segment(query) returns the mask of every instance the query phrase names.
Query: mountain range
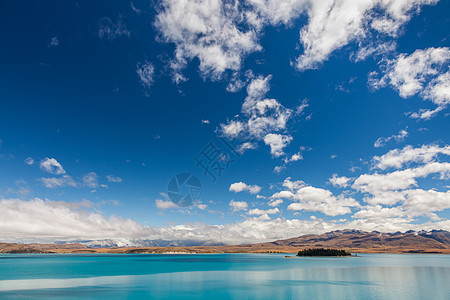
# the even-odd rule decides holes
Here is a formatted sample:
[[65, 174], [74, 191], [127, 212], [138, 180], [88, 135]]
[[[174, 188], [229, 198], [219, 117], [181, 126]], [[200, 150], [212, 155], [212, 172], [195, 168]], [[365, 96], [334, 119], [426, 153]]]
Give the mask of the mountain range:
[[268, 252], [279, 253], [293, 253], [306, 248], [323, 248], [344, 249], [356, 253], [450, 253], [450, 232], [442, 230], [397, 232], [393, 233], [384, 233], [376, 231], [370, 232], [348, 229], [318, 234], [310, 234], [292, 238], [262, 243], [234, 245], [226, 245], [213, 241], [181, 240], [144, 240], [114, 239], [94, 240], [71, 242], [58, 242], [51, 244], [32, 244], [0, 243], [0, 253], [264, 253]]

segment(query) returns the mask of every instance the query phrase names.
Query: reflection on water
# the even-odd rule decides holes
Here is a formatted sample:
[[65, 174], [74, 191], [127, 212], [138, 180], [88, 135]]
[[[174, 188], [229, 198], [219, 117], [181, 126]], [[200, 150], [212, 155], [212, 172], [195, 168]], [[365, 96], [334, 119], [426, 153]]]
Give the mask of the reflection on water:
[[[363, 255], [358, 257], [336, 258], [298, 258], [288, 259], [281, 255], [267, 255], [230, 254], [225, 255], [141, 256], [97, 256], [93, 255], [79, 256], [56, 255], [50, 256], [34, 256], [34, 260], [26, 256], [0, 256], [0, 299], [18, 297], [67, 299], [76, 298], [95, 299], [102, 298], [121, 299], [125, 298], [188, 299], [366, 299], [450, 299], [450, 255]], [[27, 268], [28, 272], [20, 276], [20, 271]]]

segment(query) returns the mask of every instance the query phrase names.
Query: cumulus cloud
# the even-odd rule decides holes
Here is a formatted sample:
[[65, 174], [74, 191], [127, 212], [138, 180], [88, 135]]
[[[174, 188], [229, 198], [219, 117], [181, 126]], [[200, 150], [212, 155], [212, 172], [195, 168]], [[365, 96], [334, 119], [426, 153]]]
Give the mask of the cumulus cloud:
[[226, 124], [222, 124], [221, 126], [223, 134], [228, 137], [231, 138], [235, 138], [239, 136], [244, 130], [244, 125], [242, 122], [233, 120]]
[[287, 189], [274, 193], [271, 197], [271, 199], [286, 199], [295, 202], [288, 205], [287, 209], [293, 211], [318, 211], [330, 216], [334, 216], [351, 213], [351, 207], [359, 207], [360, 205], [355, 199], [341, 195], [335, 196], [331, 191], [306, 185], [303, 181], [292, 181], [290, 177], [287, 177], [283, 183], [282, 187]]
[[53, 240], [81, 238], [85, 239], [96, 238], [104, 239], [121, 236], [126, 237], [134, 236], [143, 234], [144, 228], [140, 225], [132, 220], [114, 216], [107, 218], [98, 213], [88, 211], [89, 203], [83, 202], [70, 202], [43, 200], [37, 198], [29, 201], [14, 199], [0, 199], [0, 229], [2, 233], [2, 238], [47, 239]]
[[293, 182], [291, 177], [287, 177], [284, 181], [282, 185], [284, 187], [288, 188], [291, 192], [299, 189], [305, 186], [306, 186], [306, 183], [304, 181], [300, 180], [294, 180]]
[[162, 0], [161, 9], [157, 15], [155, 24], [161, 33], [161, 37], [164, 41], [176, 44], [172, 69], [178, 75], [191, 59], [198, 58], [200, 62], [199, 68], [202, 74], [218, 80], [226, 70], [236, 71], [240, 69], [242, 61], [245, 55], [252, 52], [262, 50], [257, 41], [257, 33], [251, 29], [245, 29], [238, 24], [243, 16], [240, 10], [239, 1], [202, 0], [198, 1], [170, 0]]
[[286, 129], [286, 125], [292, 114], [292, 110], [284, 107], [276, 100], [267, 98], [266, 95], [270, 89], [269, 83], [272, 77], [271, 75], [265, 77], [260, 76], [252, 80], [247, 87], [247, 96], [242, 106], [242, 111], [248, 119], [246, 123], [242, 124], [250, 136], [257, 139], [263, 139], [267, 134]]
[[450, 48], [446, 47], [440, 48], [428, 48], [423, 50], [419, 49], [409, 55], [405, 54], [401, 54], [396, 58], [391, 60], [387, 60], [384, 66], [384, 75], [378, 79], [376, 77], [377, 73], [372, 73], [369, 79], [369, 84], [376, 88], [384, 87], [388, 85], [397, 90], [402, 98], [407, 98], [418, 94], [424, 99], [430, 101], [437, 106], [434, 110], [422, 109], [418, 112], [411, 114], [412, 118], [429, 119], [447, 107], [450, 103], [450, 73], [449, 69], [450, 55]]
[[65, 174], [65, 171], [60, 163], [59, 163], [56, 159], [47, 157], [40, 161], [40, 168], [45, 171], [52, 174], [58, 175]]
[[[410, 218], [418, 216], [426, 216], [435, 218], [435, 213], [450, 208], [450, 192], [441, 192], [433, 190], [425, 190], [418, 188], [420, 189], [410, 189], [394, 191], [381, 192], [365, 200], [371, 205], [369, 206], [364, 206], [362, 210], [354, 215], [355, 218], [367, 218], [366, 214], [370, 214], [374, 217], [380, 218], [387, 217], [383, 213], [388, 213], [398, 217], [406, 217]], [[391, 207], [384, 207], [381, 205], [386, 205]], [[398, 206], [392, 206], [398, 204]]]
[[180, 207], [173, 202], [168, 200], [166, 200], [156, 199], [155, 202], [157, 208], [160, 209], [164, 210], [167, 209], [173, 209], [178, 208]]
[[[300, 70], [312, 69], [317, 68], [320, 64], [328, 59], [331, 53], [343, 47], [353, 41], [357, 41], [361, 44], [368, 43], [364, 40], [368, 37], [374, 38], [376, 33], [382, 34], [394, 37], [398, 35], [400, 29], [410, 18], [413, 12], [417, 11], [422, 5], [434, 4], [438, 0], [385, 0], [381, 1], [375, 0], [365, 0], [359, 1], [351, 0], [331, 1], [311, 1], [308, 11], [309, 20], [307, 26], [301, 29], [300, 34], [300, 40], [304, 48], [304, 53], [297, 58], [296, 63], [296, 67]], [[374, 35], [371, 31], [375, 31]]]
[[303, 210], [306, 211], [318, 211], [330, 216], [336, 216], [351, 213], [351, 207], [358, 207], [361, 205], [354, 199], [349, 197], [347, 198], [341, 195], [336, 197], [329, 191], [324, 189], [308, 186], [297, 190], [295, 194], [293, 194], [292, 199], [299, 202], [292, 203], [288, 206], [288, 210], [299, 211]]
[[[90, 211], [91, 204], [87, 202], [70, 202], [35, 199], [29, 201], [14, 199], [1, 199], [0, 204], [0, 230], [2, 234], [2, 240], [11, 241], [30, 241], [49, 242], [57, 240], [102, 239], [108, 238], [117, 239], [156, 239], [179, 240], [184, 239], [217, 241], [232, 244], [264, 242], [293, 237], [305, 234], [319, 234], [334, 230], [341, 230], [351, 228], [368, 231], [377, 230], [383, 232], [390, 232], [412, 230], [424, 230], [439, 229], [450, 230], [450, 221], [446, 220], [418, 224], [413, 222], [408, 218], [402, 217], [403, 211], [398, 209], [398, 215], [393, 214], [392, 210], [372, 209], [372, 216], [368, 213], [362, 214], [350, 221], [344, 220], [325, 220], [318, 218], [311, 218], [311, 220], [287, 219], [280, 217], [273, 219], [266, 217], [250, 217], [240, 222], [221, 225], [212, 225], [201, 223], [182, 224], [159, 227], [144, 226], [132, 220], [114, 216], [106, 216], [100, 212], [94, 212]], [[376, 217], [377, 210], [381, 210], [382, 217]], [[371, 209], [366, 206], [363, 211]]]
[[231, 200], [229, 203], [229, 205], [232, 209], [234, 211], [247, 210], [248, 206], [248, 204], [244, 201], [237, 201]]
[[[225, 71], [236, 72], [240, 70], [243, 60], [251, 53], [262, 50], [259, 41], [266, 26], [290, 25], [294, 20], [302, 16], [308, 16], [307, 24], [300, 30], [300, 42], [303, 47], [303, 53], [297, 57], [294, 66], [299, 70], [314, 69], [328, 59], [333, 52], [353, 42], [357, 42], [360, 47], [356, 60], [361, 60], [370, 55], [395, 50], [395, 44], [392, 40], [384, 41], [386, 37], [397, 38], [403, 25], [408, 22], [413, 14], [419, 11], [421, 6], [435, 4], [438, 0], [327, 0], [320, 1], [306, 0], [288, 0], [284, 1], [268, 0], [225, 1], [219, 0], [163, 0], [155, 24], [161, 34], [161, 40], [175, 44], [174, 58], [171, 64], [176, 82], [183, 77], [180, 73], [185, 66], [195, 58], [198, 58], [200, 73], [213, 79], [220, 79]], [[231, 86], [242, 86], [238, 81]], [[372, 42], [379, 36], [378, 42]]]
[[376, 220], [379, 219], [406, 217], [406, 212], [400, 207], [392, 207], [394, 208], [382, 207], [381, 205], [377, 205], [375, 206], [367, 206], [362, 209], [356, 213], [352, 216], [353, 218], [362, 219], [372, 219]]
[[122, 21], [120, 17], [117, 21], [118, 22], [114, 22], [109, 18], [102, 18], [99, 22], [98, 32], [98, 36], [103, 39], [112, 40], [114, 40], [121, 37], [128, 37], [130, 36], [130, 32]]
[[139, 78], [142, 85], [146, 88], [150, 88], [154, 81], [154, 73], [155, 73], [153, 64], [149, 62], [145, 61], [144, 63], [140, 63], [137, 65], [136, 72]]
[[425, 165], [414, 168], [400, 170], [385, 174], [380, 174], [376, 173], [372, 174], [364, 174], [359, 176], [354, 182], [352, 186], [355, 190], [365, 193], [369, 193], [373, 195], [377, 195], [383, 192], [401, 190], [417, 186], [416, 178], [423, 178], [433, 174], [439, 174], [441, 179], [446, 179], [449, 177], [450, 167], [450, 163], [431, 162]]
[[277, 157], [281, 156], [285, 154], [283, 150], [292, 140], [292, 138], [293, 137], [284, 135], [278, 134], [267, 134], [264, 138], [264, 143], [270, 147], [271, 154], [275, 157]]
[[422, 215], [429, 215], [434, 212], [442, 211], [446, 209], [450, 208], [450, 191], [444, 192], [440, 192], [433, 190], [428, 190], [417, 189], [413, 190], [408, 190], [404, 192], [405, 196], [402, 207], [407, 211], [413, 216]]
[[[285, 154], [283, 150], [292, 140], [292, 136], [278, 133], [286, 131], [287, 127], [287, 123], [293, 115], [293, 111], [282, 106], [277, 100], [267, 98], [266, 95], [270, 88], [271, 75], [265, 77], [261, 76], [253, 78], [247, 87], [247, 96], [242, 106], [242, 112], [245, 117], [232, 120], [225, 124], [221, 124], [221, 132], [226, 138], [231, 139], [254, 140], [255, 142], [250, 142], [246, 141], [237, 146], [238, 151], [242, 152], [248, 149], [256, 148], [256, 141], [264, 141], [265, 144], [270, 146], [272, 155], [277, 158]], [[291, 157], [292, 161], [301, 159], [300, 153]]]
[[302, 160], [303, 160], [303, 156], [301, 152], [297, 152], [299, 153], [295, 153], [289, 157], [287, 157], [283, 160], [285, 164], [286, 164], [297, 161]]
[[252, 194], [257, 194], [261, 191], [261, 187], [257, 185], [247, 185], [246, 183], [242, 182], [237, 182], [230, 185], [229, 190], [236, 193], [246, 191]]
[[374, 167], [383, 170], [393, 167], [394, 168], [400, 168], [404, 165], [412, 162], [417, 163], [428, 163], [436, 159], [439, 154], [450, 156], [450, 146], [441, 147], [437, 145], [424, 145], [420, 147], [416, 148], [409, 145], [401, 149], [394, 149], [385, 154], [381, 156], [373, 156]]
[[262, 210], [257, 208], [253, 209], [252, 209], [247, 212], [248, 215], [263, 215], [276, 214], [280, 213], [280, 210], [277, 208], [270, 209], [266, 210]]
[[374, 144], [374, 147], [378, 148], [383, 147], [391, 140], [395, 140], [397, 142], [402, 142], [408, 136], [407, 127], [405, 129], [398, 131], [400, 132], [396, 135], [393, 135], [389, 137], [381, 137], [376, 140]]
[[329, 181], [333, 186], [338, 187], [344, 187], [344, 188], [348, 186], [348, 183], [353, 179], [344, 176], [340, 176], [340, 178], [337, 174], [333, 174]]

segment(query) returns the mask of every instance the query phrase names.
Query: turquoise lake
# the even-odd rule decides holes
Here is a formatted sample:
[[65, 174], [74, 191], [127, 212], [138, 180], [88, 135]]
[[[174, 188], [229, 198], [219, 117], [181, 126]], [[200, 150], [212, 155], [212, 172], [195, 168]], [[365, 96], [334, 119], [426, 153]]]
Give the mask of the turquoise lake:
[[361, 254], [356, 257], [343, 257], [287, 258], [280, 254], [271, 254], [151, 255], [60, 255], [28, 254], [26, 255], [0, 255], [0, 299], [214, 299], [415, 299], [450, 299], [450, 255], [415, 254]]

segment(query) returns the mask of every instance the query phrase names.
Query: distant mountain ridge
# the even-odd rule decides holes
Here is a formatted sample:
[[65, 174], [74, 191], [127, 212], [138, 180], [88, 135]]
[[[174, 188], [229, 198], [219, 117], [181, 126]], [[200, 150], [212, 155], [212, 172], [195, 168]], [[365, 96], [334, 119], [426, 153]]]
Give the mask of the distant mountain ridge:
[[75, 243], [80, 244], [87, 247], [97, 248], [120, 247], [178, 247], [201, 246], [220, 246], [225, 245], [224, 243], [207, 240], [168, 240], [158, 239], [154, 240], [146, 239], [104, 239], [102, 240], [91, 240], [75, 241], [65, 242], [67, 241], [54, 242], [57, 244], [68, 244]]
[[293, 253], [305, 248], [324, 248], [343, 249], [358, 253], [445, 253], [450, 254], [450, 232], [443, 230], [397, 232], [393, 233], [384, 233], [376, 231], [368, 232], [359, 230], [347, 229], [318, 234], [308, 234], [297, 237], [270, 242], [250, 244], [232, 245], [225, 245], [219, 242], [212, 241], [186, 240], [167, 240], [111, 239], [70, 242], [58, 242], [51, 244], [22, 244], [0, 243], [0, 253], [135, 253], [264, 253], [268, 252]]
[[384, 233], [376, 231], [369, 232], [357, 230], [348, 229], [329, 232], [318, 235], [305, 235], [294, 238], [287, 239], [261, 244], [266, 245], [271, 245], [297, 247], [333, 247], [357, 249], [359, 248], [368, 249], [374, 249], [390, 247], [400, 247], [444, 249], [450, 249], [450, 232], [443, 230], [420, 231], [416, 232], [411, 230], [406, 232]]

